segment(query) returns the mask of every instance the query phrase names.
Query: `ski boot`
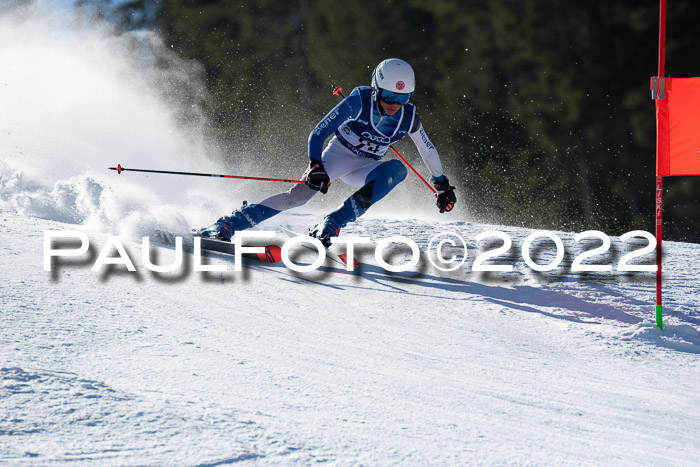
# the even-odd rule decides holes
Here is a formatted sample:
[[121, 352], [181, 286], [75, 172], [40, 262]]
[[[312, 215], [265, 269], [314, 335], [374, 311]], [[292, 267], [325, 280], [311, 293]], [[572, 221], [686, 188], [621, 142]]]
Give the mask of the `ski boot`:
[[280, 212], [259, 204], [248, 205], [245, 201], [240, 210], [236, 210], [229, 216], [221, 217], [217, 222], [210, 226], [199, 230], [196, 235], [206, 238], [214, 238], [229, 242], [233, 237], [235, 232], [248, 229], [256, 225], [260, 222]]
[[230, 217], [221, 217], [217, 222], [210, 226], [199, 230], [196, 234], [201, 237], [206, 238], [213, 238], [229, 242], [235, 233], [234, 229], [230, 222], [235, 215], [235, 211]]
[[324, 221], [309, 231], [309, 235], [319, 240], [327, 250], [331, 245], [331, 238], [338, 236], [342, 226], [341, 226], [329, 215], [324, 218]]
[[338, 236], [341, 229], [351, 222], [355, 221], [357, 217], [361, 216], [366, 211], [358, 201], [356, 193], [347, 199], [337, 210], [327, 215], [322, 222], [309, 232], [309, 235], [320, 240], [323, 245], [328, 249], [331, 245], [331, 239]]

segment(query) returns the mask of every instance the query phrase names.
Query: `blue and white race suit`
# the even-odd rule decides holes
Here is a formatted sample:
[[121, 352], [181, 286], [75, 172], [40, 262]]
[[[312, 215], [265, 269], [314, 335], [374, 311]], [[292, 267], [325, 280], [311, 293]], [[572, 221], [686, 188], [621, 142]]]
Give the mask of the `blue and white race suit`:
[[[444, 178], [439, 154], [427, 136], [416, 113], [416, 107], [410, 103], [403, 105], [400, 110], [391, 116], [382, 113], [370, 87], [363, 86], [356, 88], [324, 117], [311, 132], [308, 142], [308, 152], [310, 159], [321, 160], [331, 181], [340, 179], [349, 185], [361, 188], [346, 201], [335, 213], [340, 217], [339, 224], [344, 225], [364, 213], [368, 207], [384, 197], [399, 183], [405, 179], [407, 172], [403, 163], [397, 160], [382, 161], [389, 147], [406, 136], [410, 136], [434, 179], [441, 182]], [[282, 211], [303, 205], [318, 192], [302, 184], [297, 184], [288, 191], [268, 198], [257, 204], [245, 206], [241, 213], [251, 225], [240, 227], [247, 228]], [[324, 150], [323, 143], [332, 135], [332, 139]]]

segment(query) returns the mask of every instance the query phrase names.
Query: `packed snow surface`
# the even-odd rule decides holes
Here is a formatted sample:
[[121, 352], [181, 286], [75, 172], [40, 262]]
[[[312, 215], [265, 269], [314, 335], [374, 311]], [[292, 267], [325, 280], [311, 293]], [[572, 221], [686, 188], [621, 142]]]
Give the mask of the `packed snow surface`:
[[[361, 269], [355, 274], [327, 265], [312, 273], [297, 274], [282, 266], [246, 261], [242, 272], [234, 272], [234, 260], [222, 254], [209, 255], [206, 264], [228, 266], [228, 272], [193, 272], [190, 252], [178, 273], [154, 273], [144, 268], [140, 241], [122, 239], [137, 271], [130, 274], [123, 265], [91, 269], [108, 236], [90, 231], [92, 254], [54, 261], [52, 272], [43, 271], [44, 230], [74, 231], [76, 225], [1, 211], [3, 229], [0, 235], [0, 459], [7, 462], [42, 463], [77, 461], [88, 463], [210, 465], [245, 460], [271, 464], [325, 461], [374, 464], [514, 463], [691, 465], [700, 461], [700, 337], [693, 275], [699, 262], [697, 245], [667, 244], [666, 331], [652, 325], [653, 282], [647, 277], [620, 277], [613, 272], [585, 278], [564, 271], [553, 277], [536, 276], [518, 260], [514, 272], [485, 277], [469, 271], [470, 260], [459, 270], [444, 274], [427, 265], [421, 272], [390, 273], [377, 265], [372, 254], [360, 250]], [[381, 239], [388, 233], [406, 235], [425, 249], [436, 223], [417, 220], [364, 219], [354, 233]], [[488, 227], [456, 221], [438, 226], [470, 238]], [[164, 265], [174, 261], [174, 246], [156, 243], [151, 255]], [[311, 215], [287, 216], [282, 221], [296, 229], [312, 220]], [[530, 232], [501, 226], [518, 243]], [[399, 251], [391, 261], [405, 263], [410, 252]]]
[[[195, 125], [161, 90], [178, 77], [165, 76], [125, 37], [28, 13], [0, 18], [0, 90], [2, 139], [0, 146], [0, 463], [19, 464], [217, 465], [237, 462], [272, 464], [458, 465], [463, 464], [634, 465], [697, 465], [700, 461], [700, 320], [697, 283], [700, 245], [685, 243], [664, 243], [664, 331], [654, 325], [654, 273], [615, 271], [623, 255], [647, 245], [643, 238], [625, 242], [613, 237], [611, 249], [587, 262], [613, 265], [612, 272], [571, 272], [572, 260], [601, 243], [576, 241], [574, 232], [555, 232], [567, 250], [559, 267], [540, 273], [524, 262], [522, 248], [532, 229], [474, 223], [462, 203], [454, 213], [437, 215], [431, 193], [411, 178], [342, 234], [369, 237], [373, 243], [358, 249], [359, 271], [351, 273], [327, 263], [317, 271], [297, 274], [283, 265], [245, 261], [237, 272], [233, 257], [208, 253], [203, 263], [228, 268], [225, 272], [196, 272], [190, 228], [206, 226], [247, 199], [252, 202], [285, 186], [108, 171], [113, 166], [256, 174], [255, 154], [241, 154], [239, 167], [219, 166], [210, 155], [205, 128]], [[302, 209], [280, 215], [257, 228], [279, 232], [281, 227], [304, 232], [353, 191], [340, 184]], [[410, 238], [421, 251], [419, 264], [407, 272], [389, 272], [377, 262], [372, 247], [394, 235]], [[440, 232], [459, 234], [467, 242], [466, 262], [453, 271], [440, 271], [428, 261], [430, 240]], [[45, 271], [45, 235], [49, 231], [85, 233], [91, 248], [79, 257], [54, 259]], [[483, 264], [514, 265], [510, 272], [473, 272], [476, 256], [504, 244], [496, 236], [477, 241], [476, 236], [497, 229], [512, 238], [512, 249]], [[537, 265], [556, 261], [554, 242], [541, 238], [528, 249]], [[182, 264], [170, 273], [153, 273], [144, 264], [144, 254], [158, 265], [172, 264], [178, 255], [174, 237], [185, 238]], [[103, 254], [120, 259], [116, 244], [122, 244], [136, 271], [119, 264], [92, 268]], [[393, 243], [384, 254], [393, 265], [407, 264], [412, 252]], [[444, 256], [464, 257], [464, 249], [445, 246]], [[632, 260], [633, 264], [654, 264], [653, 252]], [[308, 250], [294, 258], [311, 262]], [[143, 236], [152, 246], [144, 251]]]

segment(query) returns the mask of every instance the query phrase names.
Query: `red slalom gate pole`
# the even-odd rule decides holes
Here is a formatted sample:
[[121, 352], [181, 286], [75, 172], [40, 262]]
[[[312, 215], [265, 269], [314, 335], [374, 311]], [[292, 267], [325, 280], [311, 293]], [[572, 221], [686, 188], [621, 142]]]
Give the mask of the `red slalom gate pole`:
[[665, 63], [665, 46], [666, 24], [666, 0], [660, 0], [660, 13], [659, 36], [659, 47], [658, 70], [658, 76], [663, 78], [665, 70], [664, 71]]
[[283, 179], [260, 177], [243, 176], [233, 175], [215, 174], [190, 172], [172, 171], [160, 170], [140, 169], [128, 168], [122, 167], [120, 164], [115, 167], [109, 167], [108, 170], [116, 170], [118, 174], [120, 174], [125, 171], [148, 173], [165, 174], [192, 176], [213, 177], [233, 179], [249, 180], [268, 181], [275, 182], [298, 183], [302, 184], [306, 181], [300, 180]]
[[663, 183], [663, 176], [657, 176], [656, 179], [656, 260], [657, 267], [656, 278], [656, 304], [655, 308], [656, 316], [656, 323], [659, 328], [663, 330], [662, 305], [662, 205]]
[[[431, 191], [435, 196], [438, 196], [437, 192], [414, 168], [392, 145], [390, 148], [403, 163], [424, 183]], [[345, 98], [342, 92], [342, 87], [334, 87], [333, 94]]]
[[[657, 266], [656, 279], [656, 304], [655, 308], [656, 320], [656, 325], [663, 330], [662, 293], [662, 209], [663, 187], [663, 176], [658, 174], [658, 168], [657, 170], [655, 195], [656, 203], [655, 213], [656, 225], [656, 262]], [[666, 19], [666, 0], [660, 0], [659, 42], [658, 71], [659, 85], [659, 89], [665, 85], [662, 79], [664, 77], [665, 51]], [[665, 93], [661, 90], [654, 98], [663, 98]]]

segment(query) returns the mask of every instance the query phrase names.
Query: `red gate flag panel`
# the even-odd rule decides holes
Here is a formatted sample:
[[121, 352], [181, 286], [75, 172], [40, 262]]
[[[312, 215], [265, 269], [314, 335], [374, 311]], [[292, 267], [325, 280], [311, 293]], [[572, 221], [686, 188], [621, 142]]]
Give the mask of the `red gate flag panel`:
[[662, 176], [700, 175], [700, 78], [664, 78], [663, 98], [656, 99], [657, 141], [657, 163], [656, 174]]

